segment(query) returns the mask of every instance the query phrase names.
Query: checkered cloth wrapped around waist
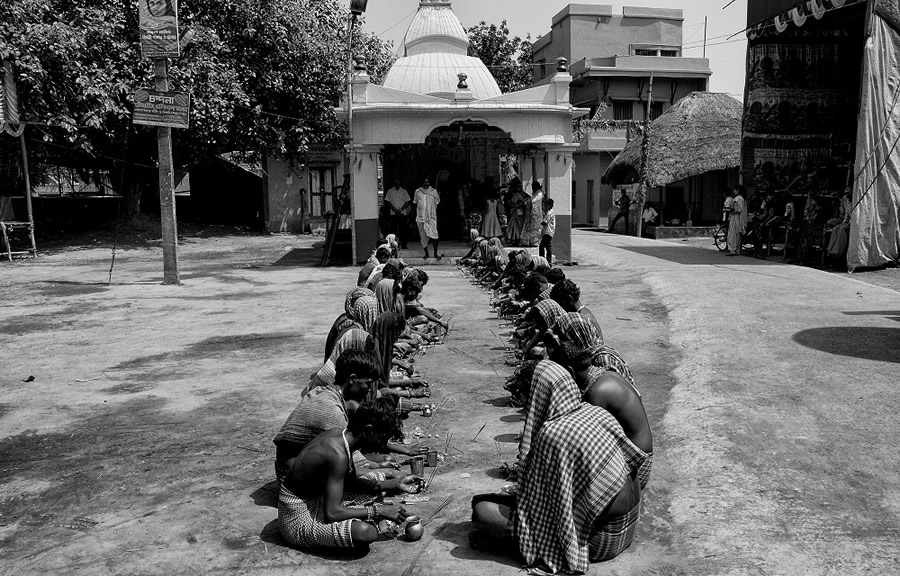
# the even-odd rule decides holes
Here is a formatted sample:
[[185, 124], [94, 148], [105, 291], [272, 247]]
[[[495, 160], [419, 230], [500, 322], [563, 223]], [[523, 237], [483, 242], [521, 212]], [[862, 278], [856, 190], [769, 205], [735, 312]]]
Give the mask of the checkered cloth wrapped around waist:
[[[351, 528], [354, 519], [328, 523], [325, 518], [324, 498], [304, 500], [282, 485], [279, 496], [278, 511], [278, 523], [281, 534], [290, 545], [301, 548], [348, 548], [353, 547]], [[375, 495], [362, 495], [345, 493], [342, 505], [351, 508], [361, 508], [375, 501]], [[384, 480], [384, 473], [373, 472], [362, 476], [362, 478], [379, 481]]]
[[595, 530], [589, 541], [589, 553], [591, 562], [599, 562], [609, 560], [616, 557], [629, 547], [633, 540], [640, 514], [640, 502], [624, 515], [600, 522], [595, 523]]

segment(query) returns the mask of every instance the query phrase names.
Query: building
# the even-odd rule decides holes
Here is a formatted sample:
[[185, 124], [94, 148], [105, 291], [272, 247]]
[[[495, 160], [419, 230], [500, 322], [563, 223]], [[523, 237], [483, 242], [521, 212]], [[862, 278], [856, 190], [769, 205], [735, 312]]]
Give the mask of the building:
[[[565, 58], [571, 63], [569, 71], [572, 76], [570, 95], [573, 106], [590, 109], [592, 118], [600, 109], [600, 117], [616, 120], [643, 120], [647, 109], [651, 76], [653, 80], [653, 103], [648, 113], [653, 120], [690, 92], [707, 90], [711, 71], [706, 58], [687, 58], [682, 55], [682, 10], [624, 6], [621, 13], [615, 13], [610, 5], [570, 4], [553, 18], [551, 31], [534, 42], [535, 79], [537, 86], [545, 83], [554, 69], [557, 58]], [[572, 219], [575, 225], [605, 226], [613, 201], [613, 188], [600, 181], [615, 156], [623, 150], [632, 136], [626, 128], [612, 132], [595, 131], [586, 135], [574, 155], [576, 165], [573, 183]], [[671, 189], [668, 196], [668, 204], [681, 210], [688, 199], [686, 190], [682, 192], [684, 198], [678, 199], [678, 189]]]
[[[399, 179], [410, 194], [428, 177], [441, 194], [438, 216], [441, 240], [460, 239], [459, 187], [468, 180], [497, 182], [504, 175], [503, 166], [515, 166], [527, 193], [537, 181], [543, 185], [544, 193], [554, 200], [557, 220], [554, 254], [561, 260], [571, 259], [571, 194], [573, 161], [572, 120], [587, 113], [572, 106], [569, 88], [572, 79], [563, 63], [544, 79], [543, 85], [504, 95], [481, 60], [467, 56], [468, 38], [448, 0], [422, 0], [406, 34], [404, 55], [393, 64], [381, 87], [370, 83], [364, 68], [358, 69], [352, 82], [352, 120], [349, 165], [351, 208], [346, 224], [352, 231], [353, 262], [365, 261], [379, 239], [379, 182]], [[324, 153], [304, 166], [295, 167], [275, 158], [267, 158], [266, 199], [268, 228], [273, 231], [296, 231], [303, 223], [304, 212], [314, 215], [331, 210], [337, 201], [328, 186], [335, 184], [344, 165], [341, 154]], [[301, 188], [306, 188], [310, 204], [321, 203], [308, 210]], [[336, 111], [346, 116], [346, 103]]]

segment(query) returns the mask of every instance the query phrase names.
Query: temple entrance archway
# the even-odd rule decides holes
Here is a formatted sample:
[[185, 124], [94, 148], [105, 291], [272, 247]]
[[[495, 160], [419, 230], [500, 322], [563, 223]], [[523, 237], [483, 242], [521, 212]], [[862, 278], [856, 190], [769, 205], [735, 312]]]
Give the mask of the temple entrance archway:
[[[484, 122], [460, 121], [434, 129], [420, 145], [385, 145], [382, 153], [384, 178], [387, 187], [398, 177], [411, 196], [427, 177], [442, 197], [438, 212], [438, 224], [440, 237], [447, 240], [465, 240], [464, 214], [481, 210], [486, 196], [491, 189], [495, 190], [506, 184], [509, 171], [507, 157], [516, 155], [516, 147], [509, 134]], [[472, 183], [472, 192], [466, 199], [459, 191], [466, 182]]]

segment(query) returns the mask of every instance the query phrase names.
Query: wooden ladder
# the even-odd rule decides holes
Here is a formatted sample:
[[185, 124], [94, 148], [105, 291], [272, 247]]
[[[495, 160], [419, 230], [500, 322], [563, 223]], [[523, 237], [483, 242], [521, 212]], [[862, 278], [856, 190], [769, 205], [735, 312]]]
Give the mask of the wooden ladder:
[[[14, 256], [25, 256], [36, 257], [37, 253], [34, 232], [34, 226], [33, 222], [21, 221], [0, 221], [0, 233], [2, 236], [4, 251], [0, 252], [0, 256], [5, 255], [9, 261], [12, 261]], [[10, 240], [10, 234], [19, 231], [27, 231], [30, 247], [23, 250], [14, 250]]]

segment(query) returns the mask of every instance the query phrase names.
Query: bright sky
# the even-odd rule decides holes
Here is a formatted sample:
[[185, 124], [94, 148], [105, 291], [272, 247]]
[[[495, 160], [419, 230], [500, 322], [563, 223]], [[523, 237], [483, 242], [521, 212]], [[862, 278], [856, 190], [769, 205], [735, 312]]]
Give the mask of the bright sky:
[[[730, 36], [746, 27], [747, 0], [738, 0], [723, 10], [730, 0], [632, 0], [626, 5], [668, 8], [681, 8], [684, 12], [683, 35], [684, 57], [702, 57], [704, 16], [709, 17], [707, 54], [713, 74], [710, 83], [710, 91], [729, 93], [743, 101], [746, 48], [746, 36], [742, 33], [728, 40]], [[525, 38], [530, 32], [532, 39], [549, 32], [553, 16], [570, 3], [564, 0], [453, 0], [452, 7], [464, 26], [469, 28], [481, 21], [498, 24], [505, 19], [512, 34]], [[365, 30], [376, 34], [383, 39], [393, 41], [398, 51], [402, 49], [402, 40], [408, 26], [419, 5], [419, 0], [369, 0], [364, 25]], [[612, 4], [615, 12], [621, 12], [622, 2], [585, 2], [589, 4]], [[349, 6], [349, 0], [342, 0], [343, 4]]]

